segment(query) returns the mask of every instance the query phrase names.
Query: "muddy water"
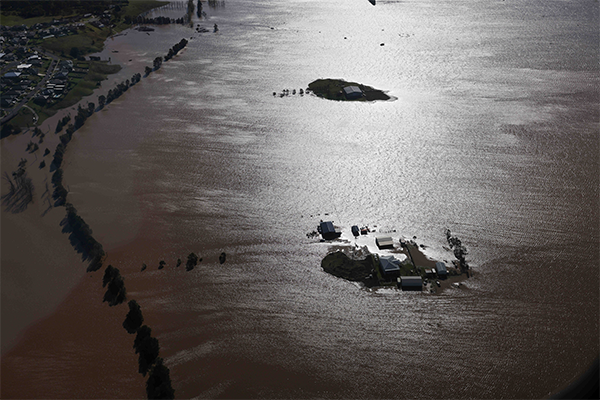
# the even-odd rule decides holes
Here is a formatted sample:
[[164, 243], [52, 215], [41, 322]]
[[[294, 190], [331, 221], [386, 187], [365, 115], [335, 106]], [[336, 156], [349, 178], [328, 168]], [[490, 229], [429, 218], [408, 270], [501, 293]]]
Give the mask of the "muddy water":
[[[220, 32], [197, 34], [183, 27], [160, 28], [150, 35], [133, 31], [110, 42], [104, 54], [137, 73], [183, 37], [192, 38], [186, 50], [87, 122], [70, 145], [65, 173], [71, 200], [108, 250], [110, 262], [124, 271], [130, 298], [136, 298], [161, 344], [161, 353], [171, 370], [177, 397], [366, 397], [517, 398], [544, 397], [560, 389], [581, 373], [598, 353], [598, 40], [598, 11], [592, 3], [542, 2], [515, 4], [480, 2], [378, 2], [376, 7], [337, 0], [326, 2], [229, 2], [222, 8], [204, 8], [210, 19], [195, 22], [210, 28], [217, 22]], [[449, 227], [469, 249], [469, 261], [477, 273], [464, 290], [450, 290], [436, 296], [385, 291], [369, 292], [324, 273], [319, 265], [329, 246], [305, 238], [321, 218], [330, 218], [343, 227], [368, 224], [409, 237], [416, 235], [434, 257], [452, 259], [442, 248]], [[345, 78], [388, 91], [396, 101], [369, 104], [328, 102], [311, 96], [272, 96], [273, 91], [298, 89], [321, 77]], [[201, 255], [203, 262], [191, 273], [173, 265], [193, 250]], [[220, 252], [227, 252], [227, 263], [217, 263]], [[156, 270], [161, 258], [168, 262], [165, 270]], [[139, 273], [143, 261], [150, 269]]]

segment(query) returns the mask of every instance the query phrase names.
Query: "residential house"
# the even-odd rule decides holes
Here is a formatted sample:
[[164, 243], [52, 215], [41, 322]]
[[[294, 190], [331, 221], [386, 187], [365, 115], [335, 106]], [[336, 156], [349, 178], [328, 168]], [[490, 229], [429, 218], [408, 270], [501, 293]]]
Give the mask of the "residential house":
[[384, 279], [390, 280], [397, 279], [400, 275], [400, 260], [399, 260], [392, 256], [379, 256], [379, 266], [381, 274]]

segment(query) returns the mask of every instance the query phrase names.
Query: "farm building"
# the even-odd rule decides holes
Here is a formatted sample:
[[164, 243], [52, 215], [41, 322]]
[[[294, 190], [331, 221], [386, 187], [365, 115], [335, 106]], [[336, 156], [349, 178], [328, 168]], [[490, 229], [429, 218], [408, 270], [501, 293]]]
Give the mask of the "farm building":
[[345, 94], [346, 99], [357, 99], [362, 97], [363, 96], [363, 92], [362, 91], [359, 87], [355, 86], [348, 86], [343, 88], [344, 96]]
[[436, 266], [435, 267], [438, 277], [442, 278], [446, 278], [447, 276], [447, 272], [446, 265], [442, 262], [436, 262]]
[[422, 291], [423, 283], [421, 276], [402, 276], [398, 278], [398, 286], [404, 291]]
[[393, 248], [393, 241], [391, 237], [377, 237], [376, 240], [376, 245], [377, 245], [379, 249]]

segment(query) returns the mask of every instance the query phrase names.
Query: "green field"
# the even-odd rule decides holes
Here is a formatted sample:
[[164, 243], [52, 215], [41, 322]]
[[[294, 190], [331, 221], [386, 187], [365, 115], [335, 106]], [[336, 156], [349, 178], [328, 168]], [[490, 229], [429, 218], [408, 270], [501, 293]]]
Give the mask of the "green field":
[[10, 123], [14, 126], [29, 127], [34, 125], [34, 116], [33, 112], [29, 109], [25, 107], [23, 107], [14, 118], [11, 119]]
[[1, 14], [0, 17], [1, 25], [10, 26], [21, 25], [25, 24], [29, 27], [38, 23], [42, 23], [51, 22], [57, 17], [69, 17], [67, 16], [44, 16], [29, 18], [22, 18], [18, 16], [14, 15], [7, 15]]

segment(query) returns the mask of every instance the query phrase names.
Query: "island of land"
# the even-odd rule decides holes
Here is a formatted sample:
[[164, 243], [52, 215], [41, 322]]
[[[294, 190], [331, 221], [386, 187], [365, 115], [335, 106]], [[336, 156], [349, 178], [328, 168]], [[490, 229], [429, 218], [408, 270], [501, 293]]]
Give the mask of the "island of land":
[[371, 101], [382, 100], [386, 101], [392, 98], [382, 91], [356, 82], [349, 82], [339, 79], [319, 79], [312, 82], [308, 85], [308, 89], [313, 92], [316, 96], [331, 100], [344, 101]]
[[[387, 250], [385, 254], [378, 254], [369, 250], [368, 246], [360, 247], [356, 244], [352, 245], [346, 244], [334, 245], [329, 253], [323, 258], [321, 265], [324, 271], [338, 277], [355, 282], [361, 282], [366, 288], [373, 288], [396, 287], [404, 291], [408, 290], [423, 291], [430, 293], [437, 293], [449, 287], [461, 288], [461, 282], [469, 278], [472, 273], [467, 264], [458, 260], [452, 261], [448, 266], [443, 262], [429, 259], [414, 240], [400, 240], [395, 244], [390, 237], [377, 237], [378, 247], [385, 239], [389, 240], [380, 249]], [[395, 254], [399, 256], [402, 260], [395, 257]]]

